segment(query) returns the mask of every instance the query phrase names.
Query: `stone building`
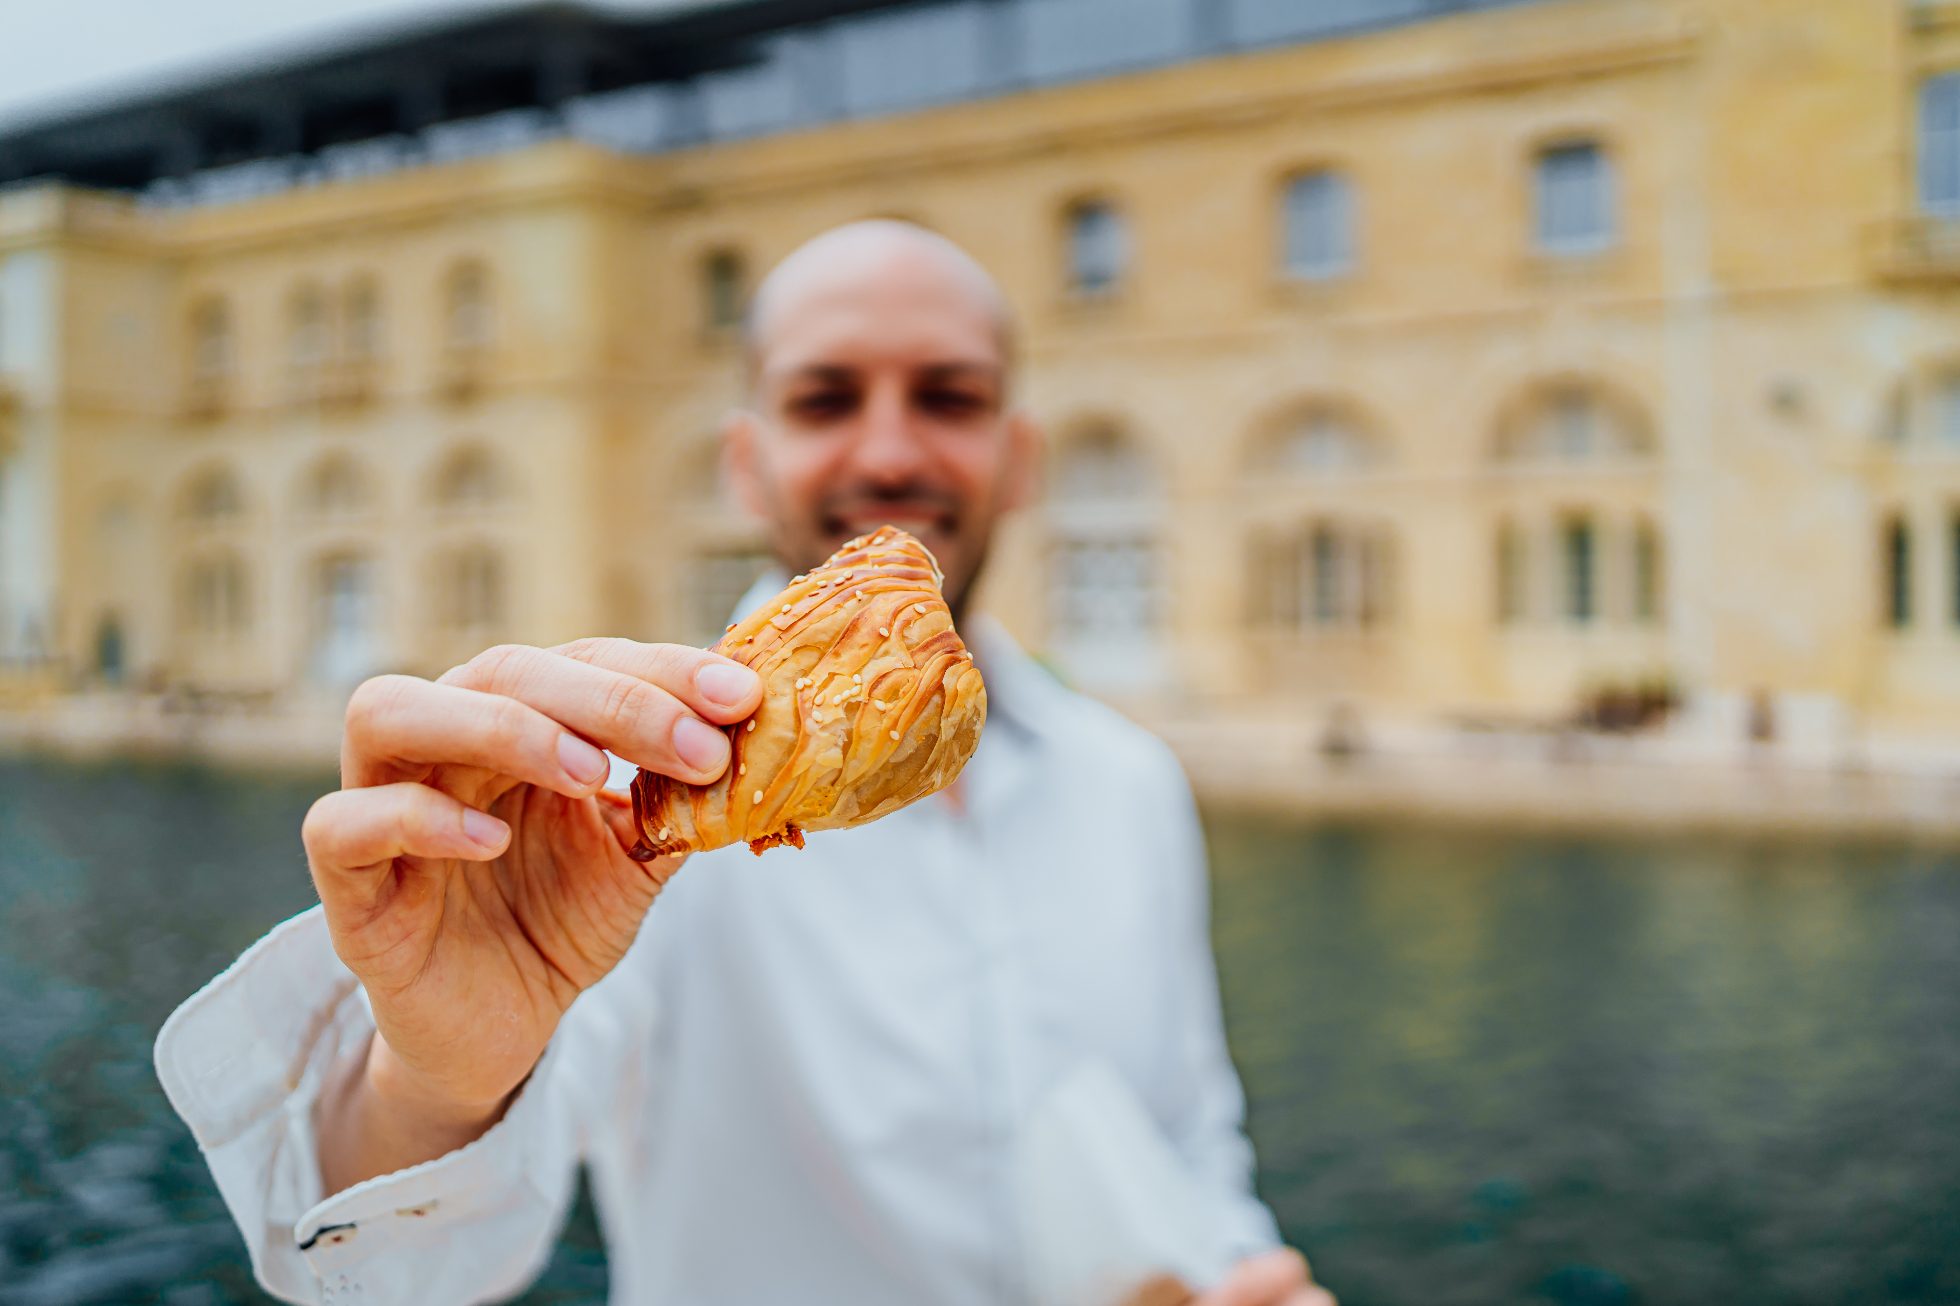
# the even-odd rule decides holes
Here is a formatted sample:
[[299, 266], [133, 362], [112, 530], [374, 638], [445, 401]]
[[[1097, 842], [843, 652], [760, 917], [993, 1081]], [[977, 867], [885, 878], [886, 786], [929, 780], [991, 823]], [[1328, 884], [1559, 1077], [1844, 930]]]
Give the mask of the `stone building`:
[[645, 19], [547, 3], [401, 32], [0, 131], [0, 662], [14, 696], [107, 684], [275, 704], [327, 698], [379, 667], [434, 673], [487, 643], [608, 632], [705, 641], [756, 568], [757, 540], [718, 488], [713, 433], [739, 382], [731, 330], [752, 277], [811, 233], [857, 216], [902, 215], [953, 236], [996, 271], [1026, 320], [1025, 396], [1052, 436], [1047, 502], [1016, 524], [995, 562], [989, 606], [1081, 683], [1138, 704], [1311, 715], [1335, 700], [1412, 718], [1563, 713], [1590, 687], [1659, 679], [1738, 700], [1762, 691], [1891, 731], [1960, 728], [1960, 4], [1949, 0], [914, 0], [910, 3], [730, 0]]

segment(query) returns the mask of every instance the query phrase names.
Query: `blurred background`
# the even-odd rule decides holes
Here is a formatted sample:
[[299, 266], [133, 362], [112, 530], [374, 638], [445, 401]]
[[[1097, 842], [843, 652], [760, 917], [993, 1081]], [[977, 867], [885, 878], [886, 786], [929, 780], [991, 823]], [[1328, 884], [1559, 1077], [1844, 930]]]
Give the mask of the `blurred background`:
[[[629, 5], [75, 1], [6, 17], [0, 50], [0, 1282], [5, 1302], [255, 1301], [240, 1243], [147, 1064], [162, 1016], [276, 920], [310, 903], [297, 823], [331, 775], [345, 693], [376, 670], [436, 673], [488, 644], [606, 633], [707, 643], [763, 563], [760, 538], [719, 484], [714, 429], [740, 390], [736, 330], [749, 286], [807, 236], [855, 217], [902, 216], [955, 238], [995, 271], [1024, 320], [1024, 397], [1051, 435], [1047, 496], [1000, 540], [982, 601], [1060, 674], [1171, 738], [1208, 808], [1221, 980], [1267, 1198], [1344, 1303], [1960, 1301], [1960, 463], [1960, 0], [707, 0]], [[601, 1299], [604, 1256], [583, 1206], [533, 1301]]]

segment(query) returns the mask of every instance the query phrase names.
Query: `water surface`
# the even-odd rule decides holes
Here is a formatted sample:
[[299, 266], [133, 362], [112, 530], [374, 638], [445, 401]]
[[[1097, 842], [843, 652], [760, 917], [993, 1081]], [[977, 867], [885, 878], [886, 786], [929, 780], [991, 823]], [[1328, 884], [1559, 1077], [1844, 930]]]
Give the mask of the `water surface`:
[[[1960, 860], [1898, 848], [1535, 837], [1389, 826], [1330, 828], [1214, 812], [1215, 928], [1230, 1036], [1245, 1078], [1264, 1194], [1347, 1306], [1469, 1303], [1960, 1302]], [[312, 902], [296, 831], [326, 777], [250, 777], [185, 767], [80, 766], [0, 762], [0, 1301], [11, 1303], [258, 1302], [239, 1241], [194, 1146], [155, 1086], [148, 1047], [164, 1016], [274, 922]], [[530, 1303], [601, 1300], [605, 1265], [588, 1209], [581, 1208]]]

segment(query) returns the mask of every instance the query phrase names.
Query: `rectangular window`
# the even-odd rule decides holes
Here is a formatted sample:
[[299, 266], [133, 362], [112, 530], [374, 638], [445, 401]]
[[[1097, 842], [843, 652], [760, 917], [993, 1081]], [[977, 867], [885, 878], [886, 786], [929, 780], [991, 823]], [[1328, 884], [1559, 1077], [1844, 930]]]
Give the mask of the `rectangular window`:
[[1318, 171], [1292, 179], [1284, 193], [1284, 263], [1288, 274], [1309, 279], [1323, 279], [1336, 276], [1350, 269], [1353, 254], [1351, 189], [1345, 175], [1331, 171]]
[[1330, 528], [1322, 527], [1314, 530], [1311, 536], [1312, 614], [1314, 625], [1331, 625], [1339, 622], [1344, 616], [1344, 558], [1339, 537]]
[[1932, 77], [1922, 84], [1920, 93], [1918, 153], [1920, 205], [1925, 214], [1941, 217], [1960, 217], [1960, 71]]
[[1951, 516], [1949, 530], [1949, 581], [1951, 605], [1951, 620], [1956, 626], [1960, 626], [1960, 509], [1956, 509]]
[[1077, 205], [1070, 210], [1068, 228], [1069, 273], [1071, 289], [1080, 294], [1098, 295], [1112, 293], [1120, 283], [1127, 257], [1127, 242], [1122, 218], [1115, 208], [1107, 203], [1093, 202]]
[[1526, 568], [1525, 541], [1515, 524], [1505, 523], [1498, 528], [1495, 549], [1497, 616], [1501, 624], [1516, 624], [1526, 618], [1525, 582]]
[[1911, 624], [1912, 563], [1910, 530], [1904, 520], [1896, 517], [1887, 523], [1883, 544], [1884, 556], [1885, 613], [1886, 624], [1895, 629], [1903, 629]]
[[744, 312], [745, 276], [741, 256], [733, 251], [722, 250], [710, 253], [704, 261], [702, 269], [705, 323], [710, 331], [726, 331], [739, 327]]
[[1648, 624], [1658, 621], [1660, 606], [1660, 552], [1658, 536], [1651, 524], [1642, 523], [1635, 528], [1633, 544], [1633, 618], [1637, 623]]
[[1563, 527], [1562, 540], [1565, 569], [1565, 615], [1570, 622], [1583, 624], [1592, 621], [1596, 613], [1595, 563], [1596, 559], [1596, 530], [1590, 519], [1578, 518], [1567, 522]]
[[1613, 242], [1613, 191], [1610, 163], [1601, 147], [1591, 141], [1554, 146], [1539, 153], [1536, 180], [1537, 237], [1540, 248], [1553, 253], [1586, 253], [1603, 249]]
[[1935, 392], [1934, 414], [1935, 422], [1935, 433], [1940, 443], [1951, 449], [1960, 449], [1960, 375], [1951, 375], [1941, 379]]

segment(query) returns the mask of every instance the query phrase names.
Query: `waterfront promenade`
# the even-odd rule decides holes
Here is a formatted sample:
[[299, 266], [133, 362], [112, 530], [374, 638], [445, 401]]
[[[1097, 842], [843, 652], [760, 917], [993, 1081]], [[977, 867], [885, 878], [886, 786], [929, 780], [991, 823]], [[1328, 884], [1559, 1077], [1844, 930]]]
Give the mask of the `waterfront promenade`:
[[[1325, 818], [1420, 817], [1517, 829], [1711, 831], [1888, 837], [1960, 847], [1960, 740], [1864, 734], [1832, 718], [1797, 721], [1771, 742], [1750, 742], [1739, 703], [1706, 697], [1655, 730], [1621, 734], [1584, 730], [1556, 720], [1420, 720], [1320, 714], [1235, 714], [1135, 705], [1129, 711], [1173, 744], [1205, 804]], [[302, 771], [331, 768], [337, 756], [341, 709], [333, 699], [277, 705], [160, 695], [84, 693], [0, 711], [0, 753], [51, 754], [70, 758], [151, 757]]]

